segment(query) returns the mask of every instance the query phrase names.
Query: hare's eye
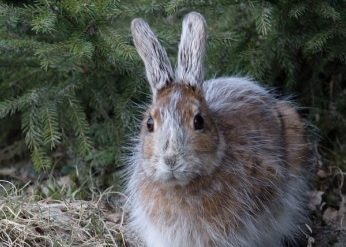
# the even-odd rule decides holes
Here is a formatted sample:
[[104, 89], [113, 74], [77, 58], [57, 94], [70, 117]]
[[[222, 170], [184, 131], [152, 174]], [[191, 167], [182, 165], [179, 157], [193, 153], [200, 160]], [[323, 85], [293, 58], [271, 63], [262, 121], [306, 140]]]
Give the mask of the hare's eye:
[[147, 121], [147, 128], [149, 132], [153, 132], [154, 128], [154, 121], [152, 117], [150, 115]]
[[204, 120], [200, 113], [199, 113], [195, 115], [194, 120], [194, 129], [196, 130], [200, 130], [204, 128]]

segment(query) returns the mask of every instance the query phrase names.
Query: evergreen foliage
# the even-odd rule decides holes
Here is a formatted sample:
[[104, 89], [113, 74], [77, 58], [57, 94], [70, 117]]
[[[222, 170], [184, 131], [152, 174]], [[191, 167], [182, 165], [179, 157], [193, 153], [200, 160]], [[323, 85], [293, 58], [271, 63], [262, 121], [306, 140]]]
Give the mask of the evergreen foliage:
[[[143, 66], [132, 44], [129, 29], [131, 18], [143, 17], [150, 23], [175, 63], [180, 31], [181, 16], [192, 10], [200, 11], [208, 20], [209, 32], [207, 66], [207, 77], [237, 74], [248, 75], [285, 93], [293, 93], [300, 105], [308, 107], [303, 113], [315, 124], [321, 128], [326, 141], [324, 147], [339, 153], [339, 157], [346, 157], [346, 118], [346, 82], [346, 2], [342, 0], [291, 1], [285, 0], [274, 1], [252, 0], [182, 0], [160, 1], [149, 0], [131, 1], [109, 0], [30, 0], [24, 1], [4, 1], [0, 3], [0, 123], [0, 149], [22, 140], [30, 151], [33, 163], [37, 169], [43, 169], [62, 162], [55, 158], [55, 152], [62, 149], [68, 158], [66, 163], [81, 167], [92, 167], [101, 172], [112, 171], [121, 165], [121, 150], [134, 130], [135, 117], [139, 115], [137, 105], [146, 101], [148, 89], [144, 76]], [[338, 163], [346, 166], [344, 158], [340, 158]], [[13, 155], [26, 155], [23, 150]]]

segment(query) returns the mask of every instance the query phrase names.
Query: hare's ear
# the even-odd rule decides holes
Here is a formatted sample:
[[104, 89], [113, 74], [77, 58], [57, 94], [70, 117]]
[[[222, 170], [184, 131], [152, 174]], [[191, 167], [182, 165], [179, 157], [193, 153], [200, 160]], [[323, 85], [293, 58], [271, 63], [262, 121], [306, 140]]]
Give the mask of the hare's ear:
[[148, 25], [144, 20], [137, 18], [132, 21], [131, 26], [131, 30], [135, 46], [145, 65], [147, 78], [149, 82], [152, 89], [154, 96], [157, 90], [161, 89], [163, 87], [167, 84], [173, 82], [173, 73], [170, 61], [165, 50], [161, 45]]
[[196, 12], [191, 12], [185, 16], [183, 21], [181, 38], [179, 48], [178, 59], [178, 63], [176, 73], [176, 81], [182, 83], [187, 83], [193, 86], [197, 86], [199, 84], [203, 82], [203, 63], [205, 52], [205, 46], [207, 35], [207, 29], [206, 22], [203, 16]]

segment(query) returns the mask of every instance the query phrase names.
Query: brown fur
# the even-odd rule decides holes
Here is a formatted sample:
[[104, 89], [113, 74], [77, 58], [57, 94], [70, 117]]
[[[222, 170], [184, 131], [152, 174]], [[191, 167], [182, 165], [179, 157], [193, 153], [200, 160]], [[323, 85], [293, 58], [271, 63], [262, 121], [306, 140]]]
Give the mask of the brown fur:
[[286, 158], [288, 166], [296, 173], [298, 173], [307, 168], [307, 145], [306, 141], [304, 137], [304, 126], [299, 116], [292, 106], [290, 106], [288, 102], [280, 101], [277, 105], [277, 109], [280, 117], [282, 121], [282, 128], [285, 142], [284, 143], [285, 148], [286, 152]]

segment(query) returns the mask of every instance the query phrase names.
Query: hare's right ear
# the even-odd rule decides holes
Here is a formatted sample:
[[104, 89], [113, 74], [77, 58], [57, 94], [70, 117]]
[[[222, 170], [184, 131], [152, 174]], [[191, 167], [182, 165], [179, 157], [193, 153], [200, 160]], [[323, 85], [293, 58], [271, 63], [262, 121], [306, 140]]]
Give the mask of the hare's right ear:
[[158, 89], [159, 90], [169, 83], [173, 82], [173, 71], [169, 59], [165, 50], [161, 45], [147, 23], [141, 19], [137, 18], [132, 21], [131, 26], [131, 30], [135, 46], [145, 65], [147, 78], [153, 91], [154, 97]]

